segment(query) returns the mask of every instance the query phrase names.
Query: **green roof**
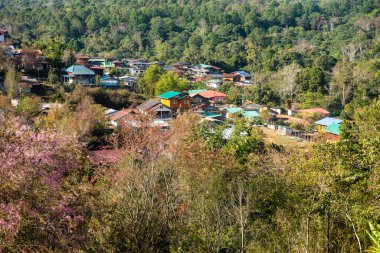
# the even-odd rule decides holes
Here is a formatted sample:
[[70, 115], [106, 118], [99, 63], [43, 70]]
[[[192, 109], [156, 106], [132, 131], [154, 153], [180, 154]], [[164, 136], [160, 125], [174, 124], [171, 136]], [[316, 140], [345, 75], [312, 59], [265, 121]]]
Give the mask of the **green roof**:
[[226, 109], [228, 113], [232, 113], [233, 114], [243, 111], [243, 110], [244, 109], [240, 108], [236, 107], [238, 108], [228, 108]]
[[215, 117], [220, 117], [223, 115], [221, 114], [209, 112], [205, 112], [202, 114], [206, 117], [214, 118]]
[[164, 99], [170, 99], [177, 96], [181, 94], [180, 92], [170, 91], [164, 93], [160, 95], [159, 94], [159, 98]]
[[72, 65], [72, 66], [66, 69], [65, 71], [74, 75], [95, 75], [95, 73], [93, 71], [82, 65]]
[[340, 124], [333, 124], [329, 125], [323, 128], [323, 131], [329, 133], [336, 134], [334, 135], [339, 135], [340, 133]]
[[259, 117], [259, 113], [256, 111], [246, 111], [243, 113], [244, 117], [248, 118], [252, 118]]
[[104, 62], [102, 65], [105, 67], [112, 67], [112, 63], [110, 62]]
[[190, 90], [188, 91], [189, 95], [196, 94], [200, 93], [204, 91], [208, 91], [205, 89], [199, 89], [197, 90]]
[[200, 64], [199, 66], [203, 68], [211, 68], [212, 66], [205, 64]]

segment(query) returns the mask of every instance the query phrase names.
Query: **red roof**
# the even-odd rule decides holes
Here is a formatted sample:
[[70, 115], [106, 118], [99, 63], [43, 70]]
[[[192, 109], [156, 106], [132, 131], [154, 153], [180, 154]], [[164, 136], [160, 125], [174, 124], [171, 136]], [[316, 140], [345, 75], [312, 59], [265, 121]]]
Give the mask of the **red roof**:
[[208, 91], [205, 91], [198, 93], [200, 96], [207, 98], [220, 97], [226, 97], [227, 95], [223, 93], [217, 91], [207, 90]]

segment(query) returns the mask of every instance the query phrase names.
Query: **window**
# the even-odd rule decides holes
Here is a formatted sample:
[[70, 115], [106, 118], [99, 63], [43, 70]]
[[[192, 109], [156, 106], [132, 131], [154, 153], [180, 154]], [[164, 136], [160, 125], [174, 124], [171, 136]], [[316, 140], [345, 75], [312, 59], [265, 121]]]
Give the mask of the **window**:
[[188, 100], [184, 100], [184, 104], [187, 105], [188, 104]]
[[177, 100], [175, 100], [177, 99], [173, 100], [173, 104], [177, 104]]

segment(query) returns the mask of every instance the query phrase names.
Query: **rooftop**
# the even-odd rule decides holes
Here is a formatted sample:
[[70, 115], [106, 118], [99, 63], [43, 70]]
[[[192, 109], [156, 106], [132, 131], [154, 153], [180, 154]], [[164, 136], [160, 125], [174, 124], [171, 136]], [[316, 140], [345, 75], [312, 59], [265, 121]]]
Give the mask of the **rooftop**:
[[75, 75], [95, 75], [95, 73], [93, 71], [82, 65], [72, 65], [72, 66], [66, 69], [65, 71], [69, 73], [71, 73]]
[[245, 111], [243, 114], [245, 118], [250, 118], [250, 119], [254, 118], [259, 117], [259, 113], [256, 111]]
[[164, 93], [160, 95], [159, 94], [159, 98], [164, 99], [170, 99], [180, 95], [182, 93], [173, 91], [169, 91]]
[[211, 90], [207, 90], [199, 93], [197, 93], [201, 96], [206, 98], [221, 97], [226, 97], [227, 95], [223, 93], [216, 91]]
[[325, 126], [336, 124], [340, 124], [343, 120], [329, 117], [326, 117], [320, 120], [315, 122], [315, 124]]
[[159, 104], [160, 104], [159, 102], [151, 99], [149, 100], [148, 100], [144, 102], [138, 106], [137, 105], [137, 109], [144, 111], [150, 110], [152, 108], [158, 105]]
[[323, 130], [324, 132], [331, 133], [335, 135], [339, 135], [340, 133], [340, 124], [333, 124], [329, 125], [323, 128]]
[[228, 108], [226, 109], [228, 113], [230, 113], [234, 114], [239, 112], [243, 112], [243, 109], [238, 107], [234, 108], [236, 107], [230, 107], [232, 108]]
[[188, 93], [190, 95], [195, 95], [202, 92], [207, 91], [206, 89], [200, 89], [196, 90], [189, 90]]

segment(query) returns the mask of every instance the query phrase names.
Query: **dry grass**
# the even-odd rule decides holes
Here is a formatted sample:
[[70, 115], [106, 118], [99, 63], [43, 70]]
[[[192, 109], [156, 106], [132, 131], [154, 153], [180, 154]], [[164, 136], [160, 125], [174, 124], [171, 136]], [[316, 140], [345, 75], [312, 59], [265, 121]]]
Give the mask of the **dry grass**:
[[264, 139], [267, 144], [271, 144], [272, 143], [285, 147], [286, 149], [291, 148], [307, 148], [311, 146], [311, 143], [304, 141], [297, 141], [298, 138], [297, 138], [290, 136], [285, 136], [279, 135], [276, 131], [263, 127], [262, 129], [265, 135], [265, 139]]

